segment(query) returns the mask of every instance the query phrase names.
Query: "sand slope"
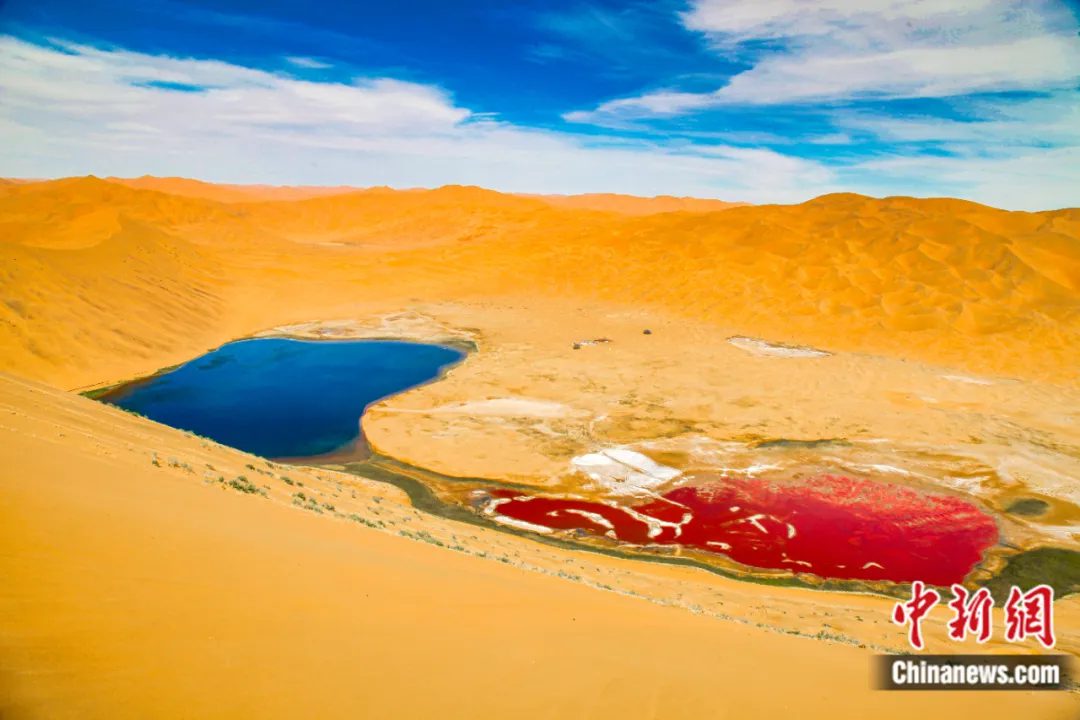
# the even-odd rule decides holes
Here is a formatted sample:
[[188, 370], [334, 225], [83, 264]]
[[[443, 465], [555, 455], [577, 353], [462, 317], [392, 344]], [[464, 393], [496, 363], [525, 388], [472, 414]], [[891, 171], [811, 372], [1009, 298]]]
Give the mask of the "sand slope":
[[[4, 718], [283, 717], [777, 717], [908, 717], [912, 713], [976, 712], [987, 717], [1069, 717], [1080, 700], [1069, 694], [881, 694], [868, 689], [869, 652], [720, 621], [413, 541], [289, 506], [276, 479], [247, 470], [248, 475], [273, 486], [271, 498], [240, 494], [203, 480], [207, 463], [227, 474], [253, 459], [86, 400], [0, 376], [0, 576], [0, 713]], [[332, 475], [296, 471], [308, 492], [333, 488]], [[163, 466], [147, 462], [151, 447]]]

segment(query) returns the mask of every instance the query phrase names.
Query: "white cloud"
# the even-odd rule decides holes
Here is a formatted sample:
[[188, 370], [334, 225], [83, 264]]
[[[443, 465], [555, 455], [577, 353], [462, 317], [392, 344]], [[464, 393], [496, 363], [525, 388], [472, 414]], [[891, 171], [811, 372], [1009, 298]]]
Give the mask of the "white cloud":
[[864, 186], [872, 192], [894, 192], [898, 185], [906, 187], [925, 187], [925, 178], [933, 178], [935, 190], [921, 190], [917, 195], [961, 195], [992, 206], [1014, 209], [1036, 210], [1075, 207], [1080, 203], [1080, 146], [1051, 149], [1028, 149], [1019, 153], [997, 156], [951, 157], [890, 157], [866, 161], [849, 169], [852, 174], [861, 178]]
[[[681, 17], [686, 29], [703, 34], [718, 54], [746, 61], [750, 66], [711, 91], [691, 93], [670, 88], [611, 100], [592, 109], [565, 114], [567, 121], [617, 127], [723, 107], [727, 113], [740, 109], [798, 105], [815, 109], [831, 130], [805, 142], [818, 145], [864, 143], [857, 153], [875, 153], [873, 160], [850, 158], [834, 164], [843, 185], [875, 194], [955, 195], [1006, 208], [1032, 209], [1080, 205], [1080, 92], [1080, 44], [1077, 20], [1064, 3], [1047, 0], [755, 0], [696, 0]], [[953, 112], [936, 115], [893, 115], [878, 103], [857, 111], [861, 100], [894, 100], [912, 98], [947, 98]], [[994, 97], [985, 93], [1027, 91], [1026, 97]], [[923, 143], [935, 144], [936, 153], [924, 153]]]
[[192, 126], [216, 124], [227, 132], [231, 122], [292, 128], [348, 128], [392, 125], [403, 130], [426, 130], [451, 126], [470, 117], [468, 111], [454, 106], [445, 92], [433, 87], [389, 79], [358, 80], [352, 84], [315, 83], [213, 60], [167, 57], [63, 43], [51, 48], [9, 38], [0, 38], [0, 84], [5, 92], [4, 113], [9, 117], [37, 116], [46, 121], [93, 126], [95, 120], [135, 122], [176, 131]]
[[659, 117], [683, 114], [688, 111], [707, 107], [715, 103], [712, 94], [666, 91], [658, 91], [631, 98], [618, 99], [604, 103], [595, 111], [574, 111], [563, 114], [566, 121], [587, 123], [602, 119], [607, 115], [610, 119], [619, 118], [632, 119], [636, 117]]
[[753, 105], [875, 98], [943, 97], [993, 91], [1024, 90], [1044, 91], [1075, 87], [1080, 78], [1080, 44], [1077, 40], [1077, 20], [1061, 2], [1006, 0], [786, 0], [698, 0], [681, 16], [686, 28], [705, 34], [721, 54], [750, 57], [751, 66], [711, 92], [685, 93], [668, 90], [608, 101], [591, 111], [576, 111], [571, 118], [578, 122], [611, 122], [613, 118], [627, 119], [676, 115], [722, 104]]
[[1060, 93], [1016, 104], [1004, 104], [987, 99], [964, 102], [966, 121], [922, 116], [891, 117], [845, 110], [834, 115], [835, 124], [856, 135], [870, 133], [877, 139], [902, 149], [911, 144], [931, 143], [948, 155], [895, 152], [852, 164], [843, 171], [848, 179], [875, 193], [907, 192], [931, 182], [931, 195], [962, 195], [994, 206], [1021, 209], [1041, 209], [1080, 206], [1080, 97], [1075, 93]]
[[987, 147], [999, 153], [1011, 147], [1042, 146], [1080, 146], [1080, 96], [1076, 93], [1058, 93], [1018, 103], [1003, 103], [987, 99], [966, 101], [963, 105], [964, 113], [969, 119], [963, 121], [929, 116], [914, 116], [894, 117], [855, 111], [838, 111], [832, 114], [834, 124], [851, 132], [870, 133], [880, 140], [891, 143], [912, 143], [935, 142], [955, 146]]
[[[460, 183], [518, 192], [611, 192], [688, 195], [760, 202], [796, 202], [839, 189], [865, 192], [960, 196], [1008, 208], [1032, 209], [1079, 204], [1080, 186], [1075, 94], [1062, 93], [1027, 108], [976, 107], [976, 123], [937, 123], [934, 118], [887, 119], [850, 112], [836, 119], [842, 133], [820, 138], [842, 144], [850, 135], [870, 132], [904, 142], [930, 139], [952, 143], [958, 158], [889, 156], [854, 164], [830, 166], [767, 149], [730, 146], [720, 133], [679, 144], [524, 128], [463, 108], [441, 88], [386, 78], [361, 78], [349, 83], [315, 82], [217, 61], [168, 57], [61, 43], [44, 46], [0, 36], [0, 176], [47, 177], [88, 174], [130, 176], [146, 174], [187, 176], [222, 182], [296, 184], [427, 186]], [[1074, 144], [1062, 149], [1038, 147], [1025, 140], [1024, 128], [1038, 128], [1050, 141]], [[978, 152], [980, 135], [1001, 146], [995, 156]]]
[[949, 18], [966, 18], [1001, 4], [998, 0], [862, 0], [856, 3], [849, 0], [760, 0], [750, 3], [733, 0], [696, 0], [682, 17], [686, 28], [708, 33], [720, 34], [734, 41], [753, 39], [827, 35], [839, 32], [862, 36], [891, 32], [897, 24], [926, 21], [949, 22]]
[[521, 128], [462, 108], [441, 88], [385, 78], [361, 78], [350, 83], [316, 82], [217, 61], [169, 57], [56, 42], [49, 47], [0, 36], [0, 130], [5, 141], [0, 148], [0, 175], [37, 177], [85, 174], [114, 175], [182, 175], [225, 182], [432, 186], [450, 183], [476, 184], [503, 190], [530, 192], [622, 192], [640, 194], [683, 194], [751, 201], [798, 201], [835, 189], [831, 171], [817, 163], [766, 150], [750, 151], [723, 145], [663, 146], [651, 143]]
[[324, 62], [314, 58], [299, 56], [289, 56], [284, 59], [295, 66], [305, 69], [326, 69], [333, 66], [329, 63]]
[[736, 76], [713, 96], [717, 102], [756, 104], [788, 103], [822, 99], [940, 97], [995, 91], [1053, 89], [1067, 87], [1080, 77], [1080, 46], [1074, 38], [1045, 35], [995, 44], [973, 46], [908, 47], [877, 52], [854, 54], [828, 48], [765, 59], [750, 70]]

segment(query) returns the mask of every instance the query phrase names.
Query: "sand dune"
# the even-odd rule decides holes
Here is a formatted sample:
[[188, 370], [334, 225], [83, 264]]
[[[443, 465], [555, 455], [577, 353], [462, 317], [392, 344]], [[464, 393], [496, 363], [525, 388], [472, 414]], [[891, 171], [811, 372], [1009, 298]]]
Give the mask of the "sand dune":
[[683, 197], [661, 196], [646, 198], [616, 194], [592, 193], [576, 195], [540, 195], [536, 196], [555, 207], [604, 211], [627, 215], [646, 215], [671, 212], [710, 212], [747, 205], [747, 203], [729, 202], [718, 200]]
[[[347, 186], [293, 186], [249, 185], [210, 183], [186, 178], [144, 176], [136, 178], [106, 177], [107, 181], [138, 189], [153, 190], [175, 195], [212, 200], [225, 203], [268, 201], [285, 201], [361, 192], [365, 190], [379, 192], [390, 188], [363, 188]], [[615, 194], [592, 193], [575, 195], [532, 195], [524, 194], [519, 196], [538, 198], [555, 207], [604, 211], [630, 215], [644, 215], [677, 211], [706, 212], [746, 205], [718, 200], [667, 196], [643, 197]], [[7, 184], [19, 181], [0, 178], [0, 183]]]
[[[770, 440], [844, 438], [860, 448], [887, 447], [892, 466], [928, 456], [959, 470], [930, 478], [996, 512], [1026, 492], [1053, 504], [1047, 521], [1000, 518], [1003, 533], [1018, 547], [1048, 542], [1074, 548], [1080, 503], [1073, 480], [1080, 471], [1080, 210], [1009, 212], [961, 201], [829, 195], [800, 205], [730, 207], [676, 198], [529, 197], [465, 187], [405, 191], [214, 186], [184, 179], [70, 180], [0, 184], [0, 372], [0, 502], [0, 596], [0, 715], [5, 717], [288, 716], [483, 717], [551, 713], [576, 717], [728, 716], [887, 717], [975, 711], [989, 716], [1062, 717], [1076, 712], [1076, 694], [878, 694], [867, 689], [869, 653], [904, 648], [902, 631], [888, 622], [889, 598], [747, 584], [688, 569], [588, 556], [419, 514], [395, 490], [327, 470], [283, 468], [64, 392], [129, 379], [183, 361], [234, 338], [263, 333], [472, 341], [479, 349], [444, 379], [377, 404], [364, 417], [365, 434], [386, 455], [446, 474], [567, 488], [574, 458], [621, 449], [686, 463], [719, 463]], [[1060, 650], [1080, 653], [1079, 598], [1058, 603]], [[317, 504], [296, 506], [285, 473], [302, 482]], [[236, 493], [226, 480], [252, 476], [266, 495]], [[728, 339], [740, 337], [783, 352], [746, 352]], [[420, 531], [459, 551], [417, 541]], [[937, 632], [930, 648], [956, 650]], [[766, 670], [782, 668], [784, 693]]]
[[[73, 290], [107, 274], [117, 291], [151, 281], [141, 263], [175, 263], [177, 269], [163, 274], [178, 284], [160, 289], [174, 302], [202, 308], [229, 293], [224, 330], [250, 332], [287, 320], [326, 317], [326, 309], [343, 304], [409, 298], [448, 300], [529, 294], [654, 308], [775, 342], [918, 359], [976, 372], [1072, 381], [1080, 335], [1080, 210], [1033, 213], [1002, 211], [958, 200], [875, 199], [852, 195], [827, 196], [796, 206], [737, 207], [717, 212], [632, 215], [551, 207], [548, 201], [458, 186], [429, 191], [370, 190], [284, 202], [222, 202], [145, 190], [89, 178], [0, 187], [0, 237], [7, 260], [1, 343], [25, 350], [29, 331], [40, 351], [61, 364], [51, 371], [23, 351], [5, 359], [4, 368], [67, 385], [83, 385], [98, 378], [82, 370], [96, 343], [74, 337], [42, 307], [44, 288], [67, 288], [63, 313], [94, 320], [82, 328], [122, 334], [131, 314], [156, 306], [153, 293], [121, 302], [123, 311], [103, 306], [111, 293], [78, 294]], [[281, 309], [256, 298], [285, 274], [296, 292]], [[166, 329], [137, 334], [143, 341], [172, 349]], [[202, 268], [229, 268], [211, 288]], [[219, 323], [204, 312], [200, 321], [212, 335]], [[116, 256], [130, 247], [142, 247], [132, 258]], [[323, 285], [341, 289], [332, 295], [318, 291]]]
[[206, 199], [222, 202], [243, 202], [269, 200], [292, 200], [354, 192], [356, 188], [344, 186], [282, 186], [258, 185], [214, 184], [186, 178], [143, 176], [138, 178], [118, 178], [110, 177], [105, 180], [134, 188], [153, 190], [181, 196]]

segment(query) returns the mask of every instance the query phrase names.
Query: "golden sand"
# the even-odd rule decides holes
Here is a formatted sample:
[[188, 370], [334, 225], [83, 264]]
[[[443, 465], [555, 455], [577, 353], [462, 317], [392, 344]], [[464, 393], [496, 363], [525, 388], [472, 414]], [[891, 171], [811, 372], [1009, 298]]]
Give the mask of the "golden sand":
[[[80, 398], [7, 377], [0, 384], [0, 483], [5, 501], [0, 507], [0, 575], [0, 696], [5, 718], [282, 717], [778, 717], [903, 717], [910, 713], [978, 712], [990, 717], [1067, 717], [1080, 703], [1074, 695], [1057, 693], [886, 693], [870, 690], [869, 648], [788, 634], [798, 629], [849, 632], [855, 616], [866, 616], [865, 640], [903, 648], [903, 633], [886, 622], [889, 600], [865, 596], [838, 598], [843, 609], [822, 613], [820, 592], [761, 588], [678, 569], [666, 571], [543, 548], [517, 538], [419, 516], [389, 491], [340, 474], [276, 466]], [[387, 524], [382, 531], [291, 506], [282, 473], [318, 500]], [[243, 474], [267, 488], [269, 497], [237, 493], [214, 480]], [[403, 538], [396, 533], [424, 528], [463, 549], [453, 550]], [[612, 589], [586, 587], [583, 576]]]
[[[0, 488], [0, 578], [0, 717], [349, 716], [770, 717], [942, 715], [953, 709], [995, 716], [1067, 717], [1080, 705], [1074, 693], [886, 694], [869, 690], [870, 653], [904, 647], [887, 598], [758, 586], [705, 573], [567, 551], [415, 513], [397, 491], [333, 471], [282, 468], [61, 391], [113, 383], [187, 360], [234, 338], [258, 334], [470, 340], [479, 349], [444, 379], [382, 402], [364, 417], [365, 431], [378, 451], [439, 472], [549, 485], [568, 481], [568, 460], [597, 447], [632, 444], [679, 456], [711, 443], [837, 437], [956, 457], [990, 472], [984, 484], [964, 489], [994, 510], [1021, 491], [1057, 501], [1053, 524], [1014, 520], [1004, 529], [1015, 542], [1073, 546], [1080, 454], [1080, 211], [1007, 212], [956, 200], [828, 196], [797, 206], [720, 207], [659, 199], [523, 197], [470, 188], [296, 192], [149, 178], [121, 183], [81, 179], [0, 185], [0, 371]], [[1058, 602], [1060, 650], [1079, 652], [1080, 602]], [[294, 507], [283, 474], [300, 481], [334, 511]], [[241, 474], [255, 479], [268, 496], [237, 493], [226, 482]], [[785, 358], [780, 345], [817, 347], [828, 355]], [[757, 339], [757, 353], [728, 341], [733, 335]], [[416, 541], [420, 529], [458, 551]], [[374, 529], [346, 518], [351, 513], [384, 525]], [[956, 649], [938, 634], [930, 649]]]
[[[545, 200], [462, 187], [402, 192], [376, 189], [286, 202], [227, 203], [131, 188], [89, 177], [0, 187], [0, 236], [5, 257], [3, 336], [6, 369], [66, 386], [100, 382], [114, 376], [100, 364], [122, 355], [121, 377], [204, 346], [281, 323], [356, 316], [352, 309], [362, 303], [395, 311], [433, 302], [481, 301], [512, 306], [521, 299], [573, 301], [587, 313], [596, 301], [667, 314], [774, 341], [941, 364], [980, 374], [1074, 382], [1080, 323], [1076, 300], [1080, 284], [1080, 209], [1035, 213], [1002, 211], [958, 200], [873, 199], [854, 195], [825, 196], [798, 206], [764, 206], [642, 215], [551, 207]], [[533, 316], [539, 328], [559, 320]]]

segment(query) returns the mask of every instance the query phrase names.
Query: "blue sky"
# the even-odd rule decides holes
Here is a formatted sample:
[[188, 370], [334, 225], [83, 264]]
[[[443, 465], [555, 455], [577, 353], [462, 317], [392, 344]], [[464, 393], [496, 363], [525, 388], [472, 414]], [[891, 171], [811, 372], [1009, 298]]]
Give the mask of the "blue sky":
[[224, 182], [422, 186], [463, 183], [521, 192], [616, 192], [705, 196], [756, 202], [797, 202], [828, 192], [848, 190], [875, 195], [957, 196], [1016, 210], [1080, 206], [1080, 24], [1076, 5], [1056, 0], [693, 0], [642, 2], [580, 1], [325, 3], [272, 0], [241, 2], [0, 0], [0, 175], [27, 177], [78, 175], [180, 175]]

